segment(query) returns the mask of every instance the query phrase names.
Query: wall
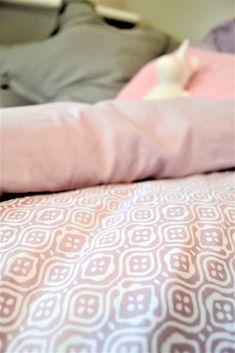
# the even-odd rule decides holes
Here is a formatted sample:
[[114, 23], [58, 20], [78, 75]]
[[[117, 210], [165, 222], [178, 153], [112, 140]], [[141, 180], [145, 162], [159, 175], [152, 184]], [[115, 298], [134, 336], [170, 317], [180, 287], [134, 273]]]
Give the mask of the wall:
[[[48, 36], [52, 31], [56, 24], [57, 10], [62, 0], [6, 0], [2, 1], [0, 0], [0, 43], [18, 43], [26, 41], [30, 41], [36, 39], [42, 39]], [[120, 8], [122, 7], [122, 0], [93, 0], [93, 2], [97, 4]], [[31, 6], [21, 6], [22, 3]], [[44, 5], [39, 7], [38, 4]]]
[[[158, 29], [173, 34], [176, 38], [183, 39], [187, 37], [194, 41], [201, 39], [210, 28], [217, 24], [234, 16], [235, 10], [235, 0], [92, 0], [97, 4], [115, 7], [140, 14], [145, 22], [150, 23]], [[24, 40], [30, 40], [34, 38], [43, 38], [55, 27], [56, 9], [48, 9], [38, 8], [36, 12], [34, 8], [26, 7], [8, 6], [0, 0], [0, 43], [6, 42], [18, 42]], [[21, 2], [22, 0], [3, 0], [6, 2]], [[42, 1], [40, 0], [23, 0], [25, 1]], [[54, 3], [60, 0], [53, 0]]]
[[115, 7], [121, 9], [123, 5], [123, 1], [121, 0], [93, 0], [94, 3], [104, 6], [108, 6]]
[[36, 39], [42, 39], [48, 36], [49, 33], [51, 33], [56, 24], [57, 8], [45, 8], [26, 6], [19, 6], [12, 4], [2, 3], [2, 5], [0, 1], [0, 44], [5, 43], [19, 43], [25, 41], [30, 41]]
[[121, 5], [124, 9], [141, 14], [144, 20], [152, 24], [159, 29], [174, 35], [179, 39], [183, 39], [187, 37], [193, 41], [196, 41], [201, 39], [209, 29], [221, 22], [234, 17], [235, 11], [235, 4], [234, 0], [123, 0]]

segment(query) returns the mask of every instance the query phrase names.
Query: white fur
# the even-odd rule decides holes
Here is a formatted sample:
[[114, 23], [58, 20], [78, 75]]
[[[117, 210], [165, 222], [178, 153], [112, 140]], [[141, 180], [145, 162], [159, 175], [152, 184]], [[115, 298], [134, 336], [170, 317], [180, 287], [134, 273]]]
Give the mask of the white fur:
[[159, 84], [148, 92], [144, 98], [145, 99], [161, 99], [165, 98], [181, 96], [186, 96], [190, 94], [184, 89], [192, 75], [198, 67], [198, 61], [196, 57], [188, 58], [186, 54], [189, 45], [189, 41], [185, 40], [177, 50], [173, 53], [163, 56], [156, 60], [156, 68], [159, 80]]

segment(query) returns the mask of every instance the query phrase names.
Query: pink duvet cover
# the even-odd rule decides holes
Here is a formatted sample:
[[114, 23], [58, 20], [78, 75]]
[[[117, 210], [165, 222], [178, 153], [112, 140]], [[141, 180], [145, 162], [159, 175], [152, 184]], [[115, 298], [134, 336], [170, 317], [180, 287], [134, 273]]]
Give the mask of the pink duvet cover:
[[[2, 111], [0, 193], [41, 192], [57, 191], [59, 193], [20, 197], [0, 203], [0, 277], [0, 353], [234, 353], [235, 335], [234, 281], [235, 247], [234, 172], [214, 172], [234, 167], [234, 105], [232, 101], [220, 101], [191, 97], [160, 102], [126, 101], [103, 102], [92, 106], [73, 103], [48, 104], [35, 107], [7, 109]], [[153, 178], [156, 180], [130, 183], [145, 178]]]
[[234, 172], [223, 172], [166, 180], [148, 181], [131, 184], [100, 186], [56, 194], [32, 196], [5, 201], [0, 204], [1, 226], [0, 235], [1, 239], [0, 352], [11, 353], [195, 353], [234, 353], [235, 338], [234, 317], [235, 216], [234, 203]]

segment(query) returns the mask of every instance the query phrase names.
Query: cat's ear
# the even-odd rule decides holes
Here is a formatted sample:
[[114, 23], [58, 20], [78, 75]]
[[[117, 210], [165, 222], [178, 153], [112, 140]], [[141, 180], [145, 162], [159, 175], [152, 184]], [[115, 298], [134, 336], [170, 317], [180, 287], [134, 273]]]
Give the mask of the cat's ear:
[[185, 39], [180, 46], [176, 51], [175, 53], [178, 58], [181, 59], [185, 58], [186, 53], [190, 43], [189, 39]]

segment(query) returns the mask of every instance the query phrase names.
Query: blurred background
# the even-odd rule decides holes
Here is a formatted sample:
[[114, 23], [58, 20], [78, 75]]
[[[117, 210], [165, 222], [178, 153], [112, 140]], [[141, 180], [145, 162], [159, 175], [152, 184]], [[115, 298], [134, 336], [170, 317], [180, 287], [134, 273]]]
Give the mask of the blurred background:
[[[130, 21], [145, 24], [149, 24], [160, 30], [170, 34], [180, 40], [188, 38], [193, 42], [197, 42], [213, 27], [225, 21], [233, 18], [235, 14], [235, 0], [93, 0], [103, 14], [103, 12], [109, 17], [123, 17], [125, 12]], [[0, 43], [12, 43], [44, 38], [51, 32], [55, 25], [56, 16], [62, 0], [0, 0]]]

